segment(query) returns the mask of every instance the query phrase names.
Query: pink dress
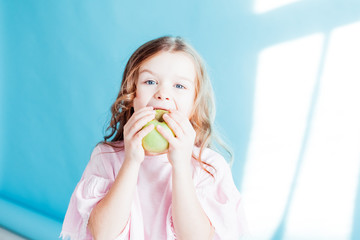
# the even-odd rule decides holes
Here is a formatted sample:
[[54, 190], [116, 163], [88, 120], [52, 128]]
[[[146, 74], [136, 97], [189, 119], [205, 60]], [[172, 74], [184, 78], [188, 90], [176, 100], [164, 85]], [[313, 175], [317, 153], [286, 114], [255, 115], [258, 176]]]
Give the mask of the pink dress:
[[[141, 166], [138, 179], [136, 195], [132, 205], [130, 218], [124, 230], [116, 239], [144, 240], [176, 240], [172, 220], [171, 206], [172, 200], [171, 167], [166, 154], [156, 156], [146, 156]], [[204, 149], [202, 160], [213, 165], [216, 169], [215, 179], [201, 169], [198, 163], [193, 158], [193, 179], [198, 199], [215, 230], [215, 239], [238, 240], [244, 231], [244, 225], [240, 194], [234, 184], [230, 168], [225, 160], [221, 155], [210, 149]], [[77, 185], [72, 195], [63, 224], [61, 235], [64, 239], [69, 238], [74, 240], [93, 239], [87, 227], [88, 219], [93, 208], [107, 193], [116, 177], [124, 159], [124, 151], [115, 152], [113, 148], [103, 144], [99, 144], [95, 148], [81, 179]], [[195, 147], [194, 152], [198, 154], [200, 148]]]

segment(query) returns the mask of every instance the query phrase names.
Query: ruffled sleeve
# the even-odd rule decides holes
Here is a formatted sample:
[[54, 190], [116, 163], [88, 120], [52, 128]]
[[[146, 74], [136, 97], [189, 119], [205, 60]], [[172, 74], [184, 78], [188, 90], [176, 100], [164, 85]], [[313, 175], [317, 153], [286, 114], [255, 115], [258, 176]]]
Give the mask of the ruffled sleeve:
[[220, 155], [216, 154], [209, 163], [213, 165], [216, 169], [214, 173], [214, 178], [201, 169], [198, 172], [197, 183], [195, 183], [196, 190], [199, 200], [215, 231], [215, 235], [214, 239], [231, 240], [237, 240], [245, 236], [247, 229], [244, 214], [242, 207], [242, 202], [240, 194], [235, 185], [232, 176], [231, 170], [224, 158]]
[[[70, 201], [63, 224], [62, 231], [60, 236], [64, 239], [80, 240], [89, 239], [93, 239], [87, 227], [88, 222], [91, 212], [97, 203], [106, 195], [114, 181], [114, 170], [111, 162], [104, 162], [99, 144], [94, 150], [92, 154], [89, 162], [84, 172], [71, 197]], [[123, 239], [126, 231], [128, 233], [129, 223], [128, 223], [123, 232], [117, 239]]]

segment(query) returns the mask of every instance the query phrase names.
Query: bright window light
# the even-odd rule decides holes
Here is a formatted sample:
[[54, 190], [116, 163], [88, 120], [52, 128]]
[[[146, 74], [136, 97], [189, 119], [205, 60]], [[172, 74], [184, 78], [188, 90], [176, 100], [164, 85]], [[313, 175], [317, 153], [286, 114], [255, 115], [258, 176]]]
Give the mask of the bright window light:
[[350, 239], [351, 235], [354, 206], [360, 163], [360, 43], [360, 22], [354, 24], [335, 29], [330, 36], [329, 47], [326, 57], [323, 74], [320, 80], [320, 87], [307, 148], [305, 153], [292, 203], [290, 208], [285, 239]]
[[281, 44], [264, 50], [259, 56], [254, 98], [253, 130], [251, 134], [242, 190], [246, 214], [250, 231], [254, 239], [270, 239], [274, 231], [281, 221], [288, 198], [298, 160], [306, 126], [308, 114], [316, 81], [322, 49], [323, 39], [323, 34], [317, 34]]
[[300, 1], [298, 0], [255, 0], [254, 3], [254, 9], [255, 13], [259, 13], [258, 14], [267, 12], [283, 6], [296, 2]]

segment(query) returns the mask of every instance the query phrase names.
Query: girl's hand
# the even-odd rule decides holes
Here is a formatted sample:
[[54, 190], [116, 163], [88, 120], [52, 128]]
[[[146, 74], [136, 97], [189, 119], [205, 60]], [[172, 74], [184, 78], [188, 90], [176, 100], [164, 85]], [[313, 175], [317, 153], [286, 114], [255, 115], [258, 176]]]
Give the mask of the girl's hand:
[[145, 156], [145, 152], [142, 146], [142, 140], [144, 136], [145, 136], [154, 129], [154, 125], [150, 125], [142, 129], [144, 125], [155, 118], [155, 112], [152, 107], [145, 107], [141, 109], [133, 113], [133, 114], [125, 125], [124, 128], [124, 135], [125, 157], [125, 161], [133, 161], [140, 164], [143, 162]]
[[171, 110], [169, 114], [164, 114], [163, 118], [175, 135], [174, 136], [166, 131], [158, 125], [157, 129], [164, 137], [169, 143], [168, 158], [170, 162], [174, 168], [178, 168], [189, 167], [191, 162], [192, 154], [193, 149], [196, 135], [196, 133], [188, 118], [182, 113], [176, 110]]

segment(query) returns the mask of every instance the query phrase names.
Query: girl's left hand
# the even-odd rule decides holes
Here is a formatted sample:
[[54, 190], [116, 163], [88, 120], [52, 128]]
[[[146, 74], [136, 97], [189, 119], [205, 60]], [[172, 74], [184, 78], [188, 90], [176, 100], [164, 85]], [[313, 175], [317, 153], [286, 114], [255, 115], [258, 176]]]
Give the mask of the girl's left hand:
[[164, 114], [163, 117], [164, 120], [175, 135], [175, 136], [168, 132], [158, 125], [157, 129], [164, 137], [169, 143], [168, 158], [173, 167], [176, 168], [189, 167], [191, 162], [192, 154], [193, 149], [196, 136], [196, 133], [192, 125], [189, 120], [184, 114], [179, 111], [175, 110], [171, 110], [169, 114]]

